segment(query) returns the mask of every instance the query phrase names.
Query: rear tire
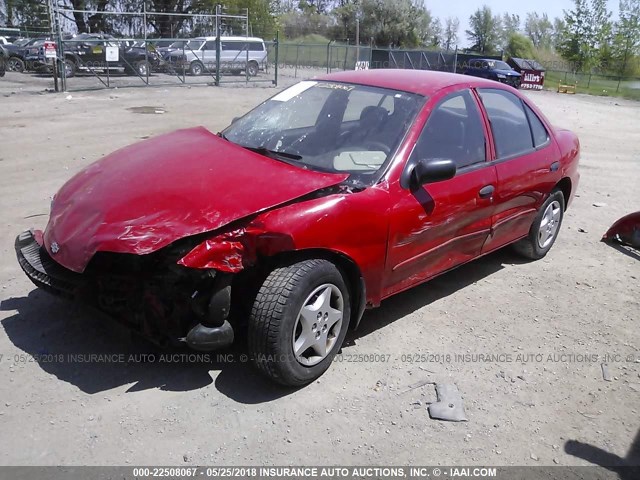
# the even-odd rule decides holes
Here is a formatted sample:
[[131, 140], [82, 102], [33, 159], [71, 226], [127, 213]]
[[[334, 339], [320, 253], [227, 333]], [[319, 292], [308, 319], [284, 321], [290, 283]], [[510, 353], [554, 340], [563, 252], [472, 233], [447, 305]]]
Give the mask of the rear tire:
[[73, 61], [69, 59], [65, 59], [64, 63], [65, 75], [66, 78], [71, 78], [75, 76], [77, 67], [76, 68], [76, 64]]
[[342, 275], [335, 265], [325, 260], [313, 259], [274, 269], [265, 280], [254, 301], [248, 328], [248, 345], [253, 361], [260, 371], [274, 381], [287, 386], [302, 386], [315, 380], [327, 370], [336, 354], [340, 349], [347, 331], [350, 318], [350, 295]]
[[528, 236], [521, 240], [513, 244], [514, 250], [521, 255], [532, 260], [537, 260], [543, 258], [548, 252], [554, 244], [560, 229], [562, 223], [565, 206], [564, 194], [559, 190], [554, 190], [543, 204], [538, 213], [530, 229]]
[[248, 76], [252, 77], [257, 76], [259, 71], [259, 67], [257, 63], [254, 61], [250, 61], [247, 66], [247, 72]]

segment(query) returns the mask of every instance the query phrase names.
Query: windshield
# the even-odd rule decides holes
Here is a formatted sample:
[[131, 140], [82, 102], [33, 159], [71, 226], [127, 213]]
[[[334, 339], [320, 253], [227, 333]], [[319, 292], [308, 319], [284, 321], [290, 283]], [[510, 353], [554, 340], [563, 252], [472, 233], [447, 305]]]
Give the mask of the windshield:
[[489, 62], [491, 67], [492, 68], [498, 70], [511, 70], [511, 67], [506, 63], [502, 61], [491, 61], [493, 62]]
[[180, 40], [182, 41], [177, 41], [172, 43], [169, 48], [178, 49], [182, 49], [183, 47], [186, 49], [198, 49], [203, 42], [203, 40]]
[[329, 172], [348, 172], [358, 181], [368, 183], [375, 179], [400, 143], [425, 99], [421, 95], [374, 87], [343, 83], [320, 81], [305, 81], [291, 87], [276, 95], [228, 127], [221, 135], [228, 140], [243, 146], [304, 168]]

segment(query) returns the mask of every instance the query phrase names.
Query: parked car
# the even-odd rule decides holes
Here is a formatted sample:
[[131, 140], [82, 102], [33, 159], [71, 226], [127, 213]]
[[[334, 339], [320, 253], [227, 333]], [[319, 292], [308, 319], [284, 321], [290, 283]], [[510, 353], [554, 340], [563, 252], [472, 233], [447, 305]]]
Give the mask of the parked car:
[[[246, 71], [249, 76], [255, 76], [262, 70], [266, 68], [267, 51], [263, 40], [255, 37], [233, 37], [221, 37], [221, 55], [220, 59], [221, 71], [226, 71], [236, 74]], [[185, 70], [194, 75], [200, 75], [207, 71], [216, 71], [216, 37], [201, 37], [189, 42], [185, 48], [179, 48], [171, 52], [165, 57], [172, 68], [178, 70]]]
[[493, 59], [474, 59], [469, 62], [467, 67], [463, 71], [464, 74], [488, 79], [507, 84], [515, 88], [519, 87], [521, 78], [521, 74], [516, 71], [505, 62]]
[[39, 50], [46, 40], [50, 40], [49, 36], [30, 39], [25, 42], [21, 42], [18, 44], [8, 44], [4, 47], [9, 51], [9, 58], [6, 67], [8, 71], [19, 72], [33, 69], [32, 62], [26, 58], [28, 57], [32, 58], [36, 57]]
[[509, 244], [528, 259], [542, 259], [553, 245], [578, 184], [579, 141], [572, 132], [552, 126], [531, 101], [510, 88], [491, 81], [442, 72], [405, 70], [371, 70], [336, 73], [296, 84], [258, 106], [217, 135], [201, 127], [181, 130], [128, 146], [97, 161], [72, 177], [54, 197], [46, 230], [26, 231], [17, 237], [15, 246], [20, 267], [37, 286], [56, 294], [88, 302], [159, 343], [185, 344], [199, 350], [211, 350], [231, 344], [237, 332], [247, 329], [250, 356], [259, 369], [275, 381], [289, 386], [312, 382], [330, 366], [350, 327], [358, 327], [365, 309], [379, 306], [382, 300]]
[[177, 40], [172, 42], [168, 45], [165, 45], [155, 48], [166, 61], [169, 55], [170, 54], [175, 51], [179, 51], [181, 54], [184, 50], [189, 51], [196, 51], [202, 46], [203, 42], [202, 40], [197, 40], [194, 39], [190, 40]]
[[[112, 70], [142, 76], [146, 76], [149, 72], [158, 70], [162, 62], [160, 55], [152, 49], [147, 50], [145, 46], [141, 47], [134, 46], [132, 42], [117, 39], [109, 35], [101, 34], [81, 34], [68, 41], [64, 41], [65, 69], [66, 78], [74, 77], [77, 72], [84, 71], [88, 72]], [[106, 47], [116, 47], [118, 51], [118, 60], [106, 62]]]

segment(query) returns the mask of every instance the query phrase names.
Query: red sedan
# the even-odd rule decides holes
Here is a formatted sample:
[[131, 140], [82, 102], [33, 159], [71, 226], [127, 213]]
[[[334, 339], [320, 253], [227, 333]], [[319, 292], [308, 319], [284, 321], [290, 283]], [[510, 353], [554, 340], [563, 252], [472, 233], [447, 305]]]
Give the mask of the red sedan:
[[378, 306], [382, 300], [508, 244], [530, 259], [540, 259], [551, 249], [578, 183], [579, 141], [573, 133], [552, 126], [542, 113], [515, 89], [491, 81], [438, 72], [377, 70], [339, 73], [299, 83], [275, 95], [216, 135], [202, 128], [183, 129], [126, 147], [92, 164], [69, 180], [54, 197], [47, 229], [24, 232], [15, 241], [20, 266], [38, 287], [94, 305], [157, 343], [186, 344], [199, 350], [213, 350], [233, 343], [235, 331], [246, 328], [250, 354], [258, 368], [280, 384], [303, 385], [323, 374], [338, 351], [349, 327], [357, 327], [365, 309]]

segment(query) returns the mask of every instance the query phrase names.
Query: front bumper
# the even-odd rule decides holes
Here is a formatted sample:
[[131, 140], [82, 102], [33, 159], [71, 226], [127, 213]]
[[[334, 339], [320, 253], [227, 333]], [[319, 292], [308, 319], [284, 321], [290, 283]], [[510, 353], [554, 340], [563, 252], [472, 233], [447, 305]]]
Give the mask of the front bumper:
[[[130, 321], [114, 312], [106, 310], [100, 304], [100, 282], [94, 278], [89, 278], [84, 274], [80, 274], [67, 269], [53, 260], [47, 251], [41, 244], [41, 237], [30, 231], [26, 231], [17, 236], [15, 243], [15, 250], [19, 265], [30, 280], [37, 286], [55, 295], [84, 302], [94, 306], [152, 341], [161, 345], [170, 344], [185, 344], [194, 349], [204, 351], [216, 350], [230, 345], [234, 340], [233, 328], [227, 320], [230, 298], [230, 284], [225, 283], [209, 298], [207, 311], [203, 316], [205, 325], [197, 321], [190, 321], [190, 327], [182, 329], [182, 335], [174, 328], [169, 328], [173, 333], [159, 329], [158, 325], [167, 326], [166, 319], [149, 319], [137, 312], [129, 312], [138, 321]], [[141, 312], [147, 311], [142, 307]]]
[[79, 292], [82, 286], [81, 275], [64, 268], [53, 260], [43, 246], [38, 243], [34, 234], [32, 231], [26, 231], [17, 236], [15, 243], [15, 249], [19, 265], [30, 280], [37, 286], [57, 295], [69, 298], [75, 297]]

